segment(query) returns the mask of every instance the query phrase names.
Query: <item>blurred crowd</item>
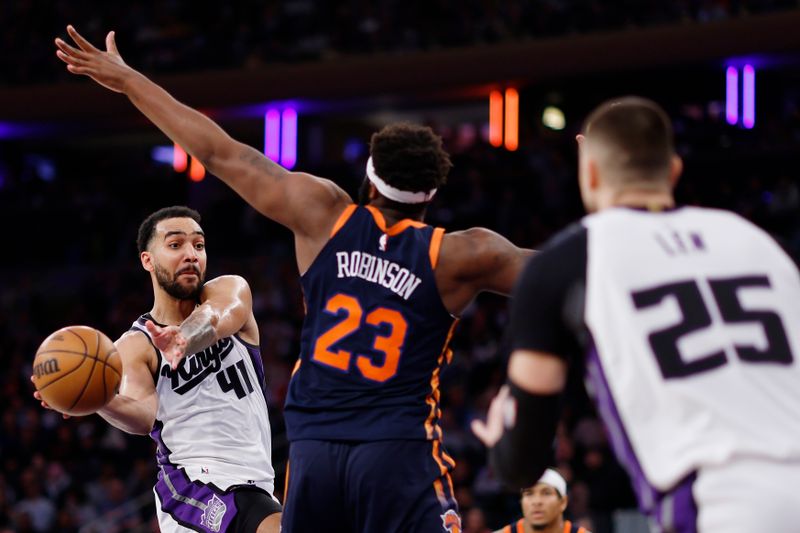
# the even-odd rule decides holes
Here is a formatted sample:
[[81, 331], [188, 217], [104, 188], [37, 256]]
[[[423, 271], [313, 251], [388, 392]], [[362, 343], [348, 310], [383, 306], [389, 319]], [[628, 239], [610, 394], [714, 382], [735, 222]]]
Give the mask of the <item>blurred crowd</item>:
[[[31, 397], [31, 361], [38, 345], [51, 331], [68, 324], [90, 324], [117, 338], [139, 314], [151, 309], [150, 282], [139, 264], [134, 242], [138, 222], [149, 212], [164, 205], [189, 204], [203, 212], [209, 257], [209, 276], [238, 272], [252, 283], [268, 382], [278, 494], [282, 491], [287, 446], [281, 412], [290, 372], [298, 352], [298, 335], [303, 312], [290, 232], [262, 218], [211, 176], [196, 185], [147, 158], [130, 152], [86, 162], [93, 148], [51, 154], [59, 172], [52, 175], [10, 146], [0, 147], [4, 178], [0, 192], [0, 223], [7, 228], [6, 257], [0, 269], [0, 352], [5, 369], [0, 378], [0, 532], [147, 531], [154, 527], [151, 487], [155, 478], [154, 446], [148, 438], [124, 435], [95, 416], [66, 420], [41, 408]], [[429, 212], [428, 222], [456, 229], [479, 224], [501, 232], [521, 246], [539, 247], [548, 237], [582, 215], [576, 184], [576, 155], [571, 133], [529, 129], [516, 153], [493, 148], [479, 138], [470, 143], [459, 142], [457, 128], [435, 125], [453, 154], [454, 170]], [[799, 122], [790, 112], [756, 134], [730, 127], [685, 107], [671, 109], [687, 170], [677, 197], [683, 203], [730, 207], [770, 231], [797, 257], [800, 249], [800, 191], [793, 171], [798, 165], [783, 152], [797, 152]], [[506, 299], [486, 294], [466, 311], [452, 343], [455, 360], [441, 376], [444, 440], [458, 464], [453, 477], [467, 532], [485, 533], [519, 517], [519, 495], [504, 490], [485, 463], [485, 451], [469, 430], [470, 420], [484, 415], [488, 403], [504, 379], [505, 362], [504, 331], [508, 316]], [[572, 378], [556, 451], [557, 465], [571, 483], [569, 516], [591, 526], [596, 533], [612, 532], [622, 513], [636, 506], [627, 476], [612, 457], [605, 434], [582, 387], [579, 375]], [[363, 175], [363, 156], [349, 163], [344, 158], [307, 170], [332, 178], [354, 194]]]
[[[291, 233], [259, 215], [211, 176], [197, 184], [150, 159], [149, 149], [98, 150], [97, 146], [36, 146], [34, 141], [0, 142], [0, 223], [4, 228], [4, 256], [0, 266], [0, 483], [0, 532], [155, 531], [152, 488], [156, 473], [153, 444], [148, 438], [125, 435], [95, 416], [64, 420], [57, 413], [43, 410], [32, 397], [31, 363], [39, 343], [55, 329], [72, 324], [90, 324], [116, 339], [151, 305], [150, 281], [139, 264], [134, 243], [138, 224], [149, 212], [166, 205], [187, 204], [202, 212], [207, 239], [210, 277], [231, 272], [245, 276], [252, 286], [268, 383], [277, 497], [281, 496], [288, 447], [281, 413], [291, 369], [297, 356], [303, 311]], [[0, 55], [1, 84], [50, 82], [66, 76], [53, 55], [52, 39], [69, 20], [99, 43], [106, 30], [116, 29], [120, 46], [130, 61], [147, 71], [178, 72], [212, 68], [253, 67], [266, 62], [332, 59], [345, 54], [415, 51], [683, 21], [706, 21], [798, 6], [790, 0], [693, 0], [653, 2], [439, 0], [424, 2], [239, 1], [214, 4], [141, 0], [127, 3], [54, 0], [48, 12], [32, 0], [9, 0], [0, 8], [3, 47], [15, 53]], [[791, 88], [771, 98], [754, 131], [727, 126], [720, 105], [665, 103], [675, 122], [678, 152], [686, 161], [686, 173], [677, 191], [679, 203], [731, 208], [771, 232], [796, 260], [800, 255], [800, 193], [796, 171], [800, 154], [800, 93]], [[562, 132], [547, 131], [531, 113], [523, 119], [520, 148], [515, 153], [491, 147], [477, 134], [464, 143], [459, 127], [432, 123], [453, 155], [454, 170], [429, 211], [428, 222], [455, 230], [479, 224], [498, 231], [520, 246], [535, 247], [583, 214], [576, 183], [575, 123]], [[470, 432], [469, 421], [482, 416], [504, 378], [507, 299], [484, 294], [465, 313], [452, 342], [454, 361], [441, 376], [443, 424], [445, 446], [458, 463], [453, 478], [467, 533], [485, 533], [519, 518], [519, 495], [503, 489], [486, 464], [484, 448]], [[600, 533], [608, 533], [635, 504], [626, 473], [617, 464], [578, 375], [570, 376], [568, 402], [558, 433], [556, 464], [570, 483], [569, 515]], [[365, 142], [358, 155], [316, 162], [301, 169], [331, 178], [354, 195], [363, 177]]]
[[122, 2], [91, 2], [87, 0], [4, 0], [0, 12], [0, 24], [4, 29], [0, 42], [4, 50], [14, 52], [0, 55], [1, 86], [64, 80], [69, 76], [54, 59], [53, 37], [65, 34], [65, 23], [71, 23], [99, 46], [109, 30], [115, 30], [120, 51], [129, 62], [146, 72], [176, 72], [228, 68], [257, 68], [266, 63], [337, 59], [344, 55], [375, 53], [399, 53], [550, 37], [572, 34], [691, 22], [705, 22], [797, 7], [797, 0], [680, 0], [665, 2], [655, 0], [606, 2], [595, 0], [391, 0], [364, 1], [292, 0], [240, 0], [218, 3], [190, 2], [175, 0], [138, 0]]

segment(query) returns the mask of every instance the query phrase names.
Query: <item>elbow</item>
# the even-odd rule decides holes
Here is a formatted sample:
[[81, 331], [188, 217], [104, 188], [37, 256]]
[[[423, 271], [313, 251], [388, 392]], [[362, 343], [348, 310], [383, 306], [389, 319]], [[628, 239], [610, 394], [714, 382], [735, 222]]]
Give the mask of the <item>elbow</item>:
[[155, 423], [155, 419], [153, 418], [145, 421], [145, 420], [140, 421], [136, 424], [129, 427], [127, 432], [131, 434], [138, 435], [143, 435], [145, 436], [150, 434]]

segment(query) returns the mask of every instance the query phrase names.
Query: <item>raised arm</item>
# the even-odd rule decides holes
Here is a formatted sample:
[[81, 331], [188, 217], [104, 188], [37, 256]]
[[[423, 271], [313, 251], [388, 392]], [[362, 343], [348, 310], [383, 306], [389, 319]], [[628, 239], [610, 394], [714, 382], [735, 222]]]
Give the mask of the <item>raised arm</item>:
[[201, 304], [178, 326], [161, 327], [149, 320], [146, 324], [155, 344], [175, 369], [183, 357], [196, 353], [212, 345], [220, 339], [237, 334], [244, 340], [252, 344], [258, 344], [259, 339], [257, 325], [252, 310], [252, 296], [250, 288], [246, 280], [239, 276], [228, 275], [215, 278], [205, 284], [201, 296]]
[[479, 292], [487, 291], [505, 295], [510, 294], [526, 261], [535, 251], [517, 247], [504, 237], [486, 228], [472, 228], [467, 230], [445, 234], [442, 241], [439, 264], [436, 273], [437, 283], [445, 305], [449, 311], [455, 315], [459, 315]]
[[347, 193], [332, 182], [305, 173], [291, 172], [271, 161], [257, 150], [233, 139], [213, 121], [201, 113], [179, 102], [162, 88], [124, 62], [117, 49], [113, 32], [109, 32], [106, 41], [106, 51], [99, 50], [79, 34], [71, 25], [66, 28], [77, 48], [57, 38], [58, 56], [72, 73], [88, 76], [110, 90], [125, 94], [140, 111], [171, 139], [182, 147], [262, 214], [286, 226], [301, 238], [317, 239], [327, 237], [338, 215], [351, 200]]

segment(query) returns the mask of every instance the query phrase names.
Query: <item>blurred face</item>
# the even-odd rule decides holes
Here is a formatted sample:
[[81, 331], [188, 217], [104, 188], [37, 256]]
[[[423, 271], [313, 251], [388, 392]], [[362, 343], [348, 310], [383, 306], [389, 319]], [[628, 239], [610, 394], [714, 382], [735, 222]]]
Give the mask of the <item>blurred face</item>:
[[525, 521], [534, 529], [544, 529], [560, 521], [567, 504], [567, 498], [560, 496], [557, 490], [551, 486], [541, 483], [539, 483], [534, 486], [523, 490], [521, 500], [521, 505]]
[[182, 300], [197, 299], [202, 289], [206, 270], [206, 256], [204, 235], [199, 225], [190, 218], [171, 218], [160, 221], [156, 226], [155, 232], [147, 251], [142, 253], [142, 262], [145, 268], [153, 273], [160, 287], [172, 297]]

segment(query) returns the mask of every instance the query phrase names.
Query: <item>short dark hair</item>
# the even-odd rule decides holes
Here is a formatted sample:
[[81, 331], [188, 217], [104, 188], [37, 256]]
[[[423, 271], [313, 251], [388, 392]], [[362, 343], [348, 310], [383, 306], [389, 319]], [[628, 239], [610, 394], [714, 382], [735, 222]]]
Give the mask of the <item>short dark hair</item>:
[[614, 154], [611, 161], [617, 171], [634, 173], [639, 177], [646, 179], [660, 177], [669, 169], [674, 155], [673, 131], [670, 119], [664, 110], [656, 103], [648, 99], [634, 96], [628, 96], [607, 101], [596, 108], [585, 121], [582, 130], [588, 141], [596, 140], [610, 148]]
[[155, 233], [155, 229], [158, 223], [163, 220], [173, 218], [191, 218], [200, 225], [201, 219], [201, 215], [195, 210], [185, 206], [172, 206], [159, 209], [146, 217], [139, 227], [137, 239], [137, 246], [139, 253], [146, 251]]
[[452, 164], [448, 153], [443, 149], [441, 137], [435, 134], [430, 127], [403, 122], [386, 126], [371, 136], [370, 150], [376, 174], [388, 184], [400, 190], [414, 192], [428, 191], [439, 187], [445, 183]]

